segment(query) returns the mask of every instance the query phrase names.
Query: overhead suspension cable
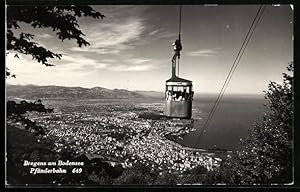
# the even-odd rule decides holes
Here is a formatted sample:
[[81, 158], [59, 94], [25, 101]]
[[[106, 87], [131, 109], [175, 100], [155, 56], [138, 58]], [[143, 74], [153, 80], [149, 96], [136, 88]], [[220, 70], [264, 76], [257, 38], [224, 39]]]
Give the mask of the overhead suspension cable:
[[179, 10], [180, 8], [179, 13], [179, 38], [180, 40], [181, 30], [181, 15], [182, 9], [182, 5], [180, 5], [180, 6]]
[[203, 133], [207, 127], [215, 112], [219, 104], [232, 77], [235, 71], [248, 44], [259, 21], [260, 21], [262, 15], [265, 9], [265, 6], [261, 5], [259, 8], [247, 34], [239, 51], [228, 74], [220, 92], [214, 105], [211, 111], [210, 112], [209, 116], [206, 121], [200, 133], [199, 138], [196, 142], [194, 146], [194, 148], [197, 144]]
[[[182, 5], [180, 5], [179, 12], [179, 31], [178, 29], [179, 33], [179, 34], [178, 38], [180, 42], [181, 40], [181, 19]], [[177, 64], [178, 62], [177, 67], [177, 76], [179, 76], [179, 62], [180, 58], [178, 56], [178, 59]]]

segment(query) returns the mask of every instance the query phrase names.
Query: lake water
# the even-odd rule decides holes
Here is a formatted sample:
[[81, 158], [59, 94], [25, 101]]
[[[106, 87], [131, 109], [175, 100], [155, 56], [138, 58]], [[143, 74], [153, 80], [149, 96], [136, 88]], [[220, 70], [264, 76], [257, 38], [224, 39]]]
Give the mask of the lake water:
[[[262, 95], [224, 95], [212, 119], [201, 136], [200, 135], [204, 124], [217, 97], [216, 95], [206, 95], [199, 97], [195, 97], [193, 103], [193, 111], [194, 127], [196, 130], [184, 136], [182, 140], [177, 141], [185, 146], [198, 148], [209, 149], [216, 148], [230, 150], [236, 150], [240, 145], [240, 138], [246, 137], [249, 130], [260, 117], [261, 119], [266, 108], [264, 105], [267, 102]], [[164, 98], [160, 97], [159, 98], [145, 99], [122, 100], [118, 99], [112, 100], [105, 99], [87, 100], [82, 100], [82, 103], [76, 101], [76, 104], [82, 105], [99, 103], [102, 105], [106, 104], [109, 105], [138, 105], [142, 104], [143, 107], [151, 109], [157, 109], [162, 113], [164, 106]], [[75, 104], [74, 102], [56, 101], [56, 103], [60, 106]], [[83, 110], [77, 107], [76, 110]], [[74, 106], [72, 108], [73, 111]]]
[[[194, 120], [194, 127], [196, 130], [184, 136], [182, 140], [177, 139], [177, 142], [183, 144], [184, 146], [207, 149], [217, 148], [221, 149], [232, 150], [237, 149], [240, 145], [239, 138], [246, 137], [249, 130], [260, 117], [261, 119], [266, 108], [264, 104], [268, 102], [265, 100], [263, 95], [224, 95], [212, 119], [201, 136], [200, 135], [204, 124], [216, 100], [217, 95], [205, 95], [203, 96], [196, 96], [193, 101], [193, 110], [192, 117]], [[123, 101], [119, 99], [109, 101], [106, 99], [101, 102], [111, 104], [118, 104], [125, 105], [129, 104], [136, 105], [141, 105], [143, 107], [151, 109], [157, 109], [162, 113], [164, 106], [164, 98], [160, 97], [149, 99], [141, 99], [125, 100]], [[85, 99], [84, 103], [88, 102]], [[101, 101], [97, 99], [96, 102]], [[94, 103], [95, 101], [90, 101]]]
[[262, 95], [234, 95], [232, 96], [224, 96], [217, 109], [213, 117], [201, 136], [200, 135], [205, 122], [209, 115], [209, 113], [216, 99], [216, 96], [197, 98], [194, 99], [193, 104], [193, 114], [195, 131], [188, 134], [179, 142], [185, 146], [208, 149], [213, 148], [217, 148], [231, 150], [237, 149], [239, 146], [239, 142], [240, 138], [247, 136], [248, 131], [260, 117], [261, 119], [266, 108], [264, 105], [267, 102]]

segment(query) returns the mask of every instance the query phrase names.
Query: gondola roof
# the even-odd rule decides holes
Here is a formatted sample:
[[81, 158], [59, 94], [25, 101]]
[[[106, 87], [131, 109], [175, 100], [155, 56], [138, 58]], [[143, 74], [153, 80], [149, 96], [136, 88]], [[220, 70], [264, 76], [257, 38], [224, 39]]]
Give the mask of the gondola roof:
[[189, 85], [193, 84], [192, 83], [192, 81], [186, 79], [180, 78], [176, 76], [174, 76], [172, 77], [165, 82], [170, 83], [179, 83], [180, 84], [181, 83]]

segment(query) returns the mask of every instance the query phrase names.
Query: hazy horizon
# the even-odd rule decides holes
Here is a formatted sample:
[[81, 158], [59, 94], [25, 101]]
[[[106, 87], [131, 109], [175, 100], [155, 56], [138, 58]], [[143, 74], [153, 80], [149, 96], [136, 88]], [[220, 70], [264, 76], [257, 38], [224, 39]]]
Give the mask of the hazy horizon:
[[[6, 83], [6, 86], [42, 86], [53, 86], [64, 87], [73, 88], [77, 87], [89, 89], [96, 88], [101, 86], [91, 87], [73, 86], [52, 85], [51, 84], [47, 85], [27, 84], [12, 84]], [[226, 93], [225, 92], [224, 97], [229, 96], [239, 95], [240, 96], [258, 96], [260, 97], [264, 95], [263, 91], [262, 93]], [[195, 95], [195, 98], [201, 97], [202, 95], [205, 96], [216, 96], [220, 93], [214, 92], [195, 92], [194, 97]], [[145, 90], [138, 90], [122, 89], [124, 90], [135, 92], [154, 92], [158, 94], [162, 94], [163, 97], [164, 95], [164, 91]], [[104, 88], [107, 89], [109, 88], [103, 87], [100, 88]], [[120, 89], [122, 88], [114, 88], [116, 89]], [[108, 90], [112, 90], [114, 89], [110, 89]]]
[[[67, 41], [61, 42], [50, 29], [33, 29], [26, 24], [20, 23], [21, 29], [16, 30], [16, 33], [23, 32], [35, 34], [35, 41], [53, 51], [63, 55], [62, 60], [49, 60], [57, 66], [47, 67], [32, 60], [30, 55], [20, 55], [20, 59], [14, 57], [13, 53], [6, 56], [6, 66], [18, 77], [5, 79], [8, 84], [21, 84], [52, 85], [70, 87], [82, 87], [86, 88], [101, 87], [112, 89], [120, 89], [144, 91], [156, 91], [163, 92], [165, 88], [165, 81], [171, 77], [171, 60], [173, 53], [172, 42], [176, 41], [178, 30], [178, 5], [96, 5], [92, 8], [107, 16], [103, 19], [79, 18], [79, 23], [86, 39], [90, 42], [90, 46], [78, 48], [75, 41]], [[214, 94], [219, 92], [254, 17], [260, 5], [223, 5], [215, 6], [193, 5], [182, 5], [182, 38], [183, 48], [180, 63], [180, 77], [192, 80], [195, 94]], [[289, 5], [274, 6], [266, 5], [266, 9], [254, 32], [251, 40], [227, 88], [225, 94], [263, 94], [263, 90], [267, 90], [268, 81], [282, 82], [282, 73], [285, 72], [289, 62], [293, 60], [293, 12]]]

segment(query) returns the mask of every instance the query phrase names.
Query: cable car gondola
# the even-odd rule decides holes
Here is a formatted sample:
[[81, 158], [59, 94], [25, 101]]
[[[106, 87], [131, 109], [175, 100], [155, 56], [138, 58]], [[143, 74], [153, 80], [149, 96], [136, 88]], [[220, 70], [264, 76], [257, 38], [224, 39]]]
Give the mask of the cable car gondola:
[[179, 32], [179, 36], [178, 38], [173, 45], [174, 47], [174, 55], [172, 59], [172, 74], [171, 78], [166, 81], [165, 98], [165, 104], [164, 115], [167, 117], [171, 118], [190, 119], [192, 116], [192, 109], [193, 93], [192, 81], [178, 77], [176, 74], [176, 60], [178, 57], [178, 63], [179, 65], [180, 53], [182, 49], [180, 33], [181, 29], [181, 5], [180, 7], [180, 11]]

